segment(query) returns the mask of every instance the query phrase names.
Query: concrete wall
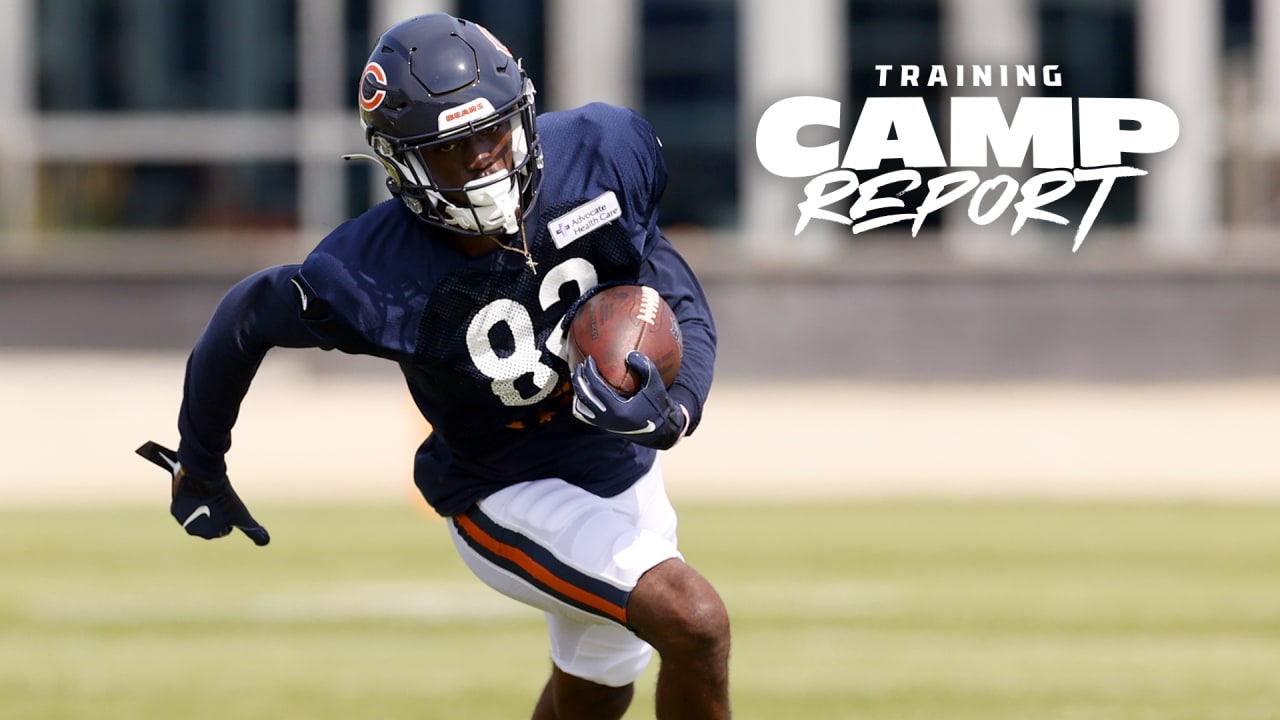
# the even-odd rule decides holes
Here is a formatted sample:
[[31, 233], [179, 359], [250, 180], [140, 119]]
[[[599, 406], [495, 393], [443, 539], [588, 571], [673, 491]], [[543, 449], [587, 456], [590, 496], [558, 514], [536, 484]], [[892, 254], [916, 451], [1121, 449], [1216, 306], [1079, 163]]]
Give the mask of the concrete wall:
[[[948, 270], [845, 273], [722, 271], [708, 265], [701, 273], [721, 331], [719, 369], [723, 378], [947, 380], [1054, 379], [1124, 380], [1280, 376], [1280, 272], [1263, 269], [1211, 269], [1071, 271], [1061, 270]], [[240, 274], [116, 274], [105, 277], [73, 272], [0, 273], [0, 349], [183, 350], [198, 336], [219, 298]], [[344, 361], [327, 358], [316, 362], [339, 366]]]

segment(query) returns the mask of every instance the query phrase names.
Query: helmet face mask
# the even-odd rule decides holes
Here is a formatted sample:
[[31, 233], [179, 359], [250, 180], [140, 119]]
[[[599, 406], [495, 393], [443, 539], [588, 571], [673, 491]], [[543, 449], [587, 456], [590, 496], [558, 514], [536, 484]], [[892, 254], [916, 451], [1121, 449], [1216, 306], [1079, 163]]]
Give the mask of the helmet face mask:
[[[533, 86], [516, 59], [481, 26], [440, 13], [407, 20], [384, 33], [370, 58], [360, 84], [360, 115], [367, 141], [387, 174], [387, 188], [423, 221], [461, 234], [494, 235], [515, 233], [524, 217], [531, 211], [541, 181], [542, 157], [536, 131]], [[441, 170], [441, 156], [457, 152], [457, 146], [469, 147], [483, 144], [499, 155], [480, 174], [462, 181]]]

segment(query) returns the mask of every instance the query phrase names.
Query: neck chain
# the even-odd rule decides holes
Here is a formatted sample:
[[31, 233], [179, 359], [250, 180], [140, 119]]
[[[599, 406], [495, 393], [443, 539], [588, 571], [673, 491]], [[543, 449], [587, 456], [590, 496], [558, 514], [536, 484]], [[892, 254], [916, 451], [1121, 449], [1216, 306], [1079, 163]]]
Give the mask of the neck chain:
[[520, 247], [510, 244], [504, 243], [495, 236], [491, 236], [495, 244], [503, 250], [517, 253], [524, 256], [526, 265], [536, 276], [538, 263], [532, 258], [523, 218], [521, 218], [519, 225], [519, 234], [521, 243]]

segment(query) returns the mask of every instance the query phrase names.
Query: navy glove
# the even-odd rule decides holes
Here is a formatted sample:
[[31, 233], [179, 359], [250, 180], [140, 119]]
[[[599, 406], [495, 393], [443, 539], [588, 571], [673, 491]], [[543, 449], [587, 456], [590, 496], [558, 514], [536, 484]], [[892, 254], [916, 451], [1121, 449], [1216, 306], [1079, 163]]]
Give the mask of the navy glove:
[[270, 540], [269, 533], [250, 514], [226, 478], [211, 480], [190, 475], [181, 465], [175, 452], [153, 442], [148, 442], [136, 450], [138, 454], [170, 472], [172, 477], [171, 514], [188, 534], [208, 539], [215, 539], [229, 534], [233, 528], [241, 529], [257, 546], [265, 546]]
[[573, 413], [579, 420], [609, 432], [624, 436], [638, 444], [662, 450], [672, 447], [684, 433], [688, 422], [687, 411], [670, 397], [659, 373], [652, 360], [640, 352], [632, 351], [627, 358], [627, 365], [641, 377], [641, 389], [630, 398], [623, 397], [601, 377], [594, 359], [589, 356], [573, 370], [573, 385], [575, 397], [572, 407]]

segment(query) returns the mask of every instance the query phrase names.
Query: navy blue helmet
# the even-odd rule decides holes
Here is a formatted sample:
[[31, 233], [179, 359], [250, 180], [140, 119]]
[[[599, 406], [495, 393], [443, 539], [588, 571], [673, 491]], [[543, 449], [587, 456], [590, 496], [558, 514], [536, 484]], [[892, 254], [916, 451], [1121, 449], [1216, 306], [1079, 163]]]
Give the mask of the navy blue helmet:
[[[542, 156], [535, 125], [534, 88], [518, 61], [502, 43], [479, 24], [440, 13], [411, 18], [392, 27], [381, 36], [367, 62], [359, 84], [359, 111], [367, 142], [386, 171], [388, 189], [425, 222], [464, 234], [491, 235], [516, 233], [521, 220], [531, 211], [541, 182]], [[512, 171], [487, 175], [458, 187], [449, 187], [432, 178], [421, 152], [425, 149], [457, 142], [471, 135], [509, 129], [511, 133]]]

